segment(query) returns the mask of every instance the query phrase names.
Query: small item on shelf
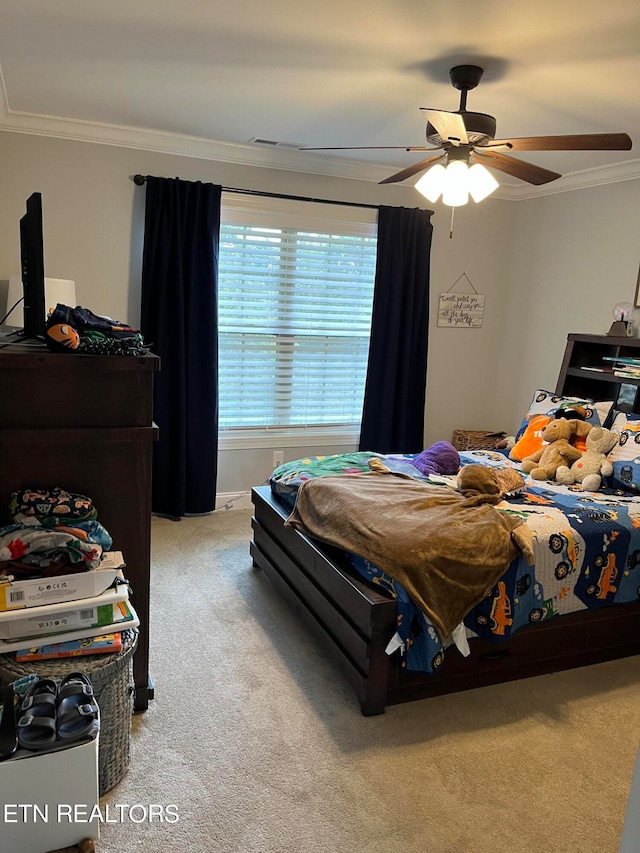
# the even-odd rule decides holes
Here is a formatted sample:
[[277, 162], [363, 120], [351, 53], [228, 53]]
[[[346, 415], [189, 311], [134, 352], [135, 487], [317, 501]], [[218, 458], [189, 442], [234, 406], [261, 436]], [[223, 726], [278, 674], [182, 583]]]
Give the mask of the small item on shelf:
[[622, 378], [628, 377], [637, 379], [640, 378], [640, 358], [621, 356], [617, 357], [611, 356], [603, 356], [603, 360], [612, 362], [611, 367], [607, 369], [615, 376]]
[[0, 641], [27, 637], [57, 634], [62, 631], [77, 630], [84, 627], [92, 628], [111, 623], [117, 618], [121, 618], [121, 611], [114, 606], [120, 603], [126, 604], [129, 592], [127, 583], [123, 582], [109, 588], [98, 596], [37, 606], [0, 611]]
[[615, 376], [624, 377], [636, 378], [640, 378], [640, 369], [638, 369], [627, 367], [623, 367], [625, 368], [616, 369], [615, 368], [613, 372]]
[[72, 307], [59, 303], [49, 314], [46, 325], [45, 342], [52, 351], [88, 353], [103, 355], [143, 355], [149, 352], [149, 348], [145, 343], [140, 330], [106, 316], [97, 315], [90, 310], [81, 306]]
[[121, 602], [126, 605], [128, 613], [127, 617], [119, 618], [110, 624], [91, 627], [84, 627], [74, 630], [61, 631], [53, 635], [43, 635], [7, 640], [0, 640], [0, 655], [25, 649], [29, 643], [33, 646], [54, 640], [58, 642], [66, 642], [72, 640], [80, 640], [91, 637], [113, 633], [136, 628], [140, 625], [140, 620], [133, 606], [128, 602]]
[[8, 508], [11, 516], [11, 523], [0, 528], [0, 582], [19, 579], [51, 578], [99, 568], [103, 552], [113, 544], [110, 534], [97, 519], [97, 511], [90, 498], [56, 486], [52, 489], [26, 488], [12, 492]]
[[579, 369], [588, 371], [606, 373], [612, 373], [614, 369], [613, 367], [605, 366], [584, 366]]
[[12, 516], [31, 516], [37, 518], [44, 526], [51, 527], [67, 523], [71, 520], [78, 521], [96, 520], [98, 516], [97, 511], [91, 499], [87, 496], [71, 492], [58, 486], [51, 489], [38, 489], [28, 488], [12, 492], [9, 510]]
[[121, 633], [113, 633], [59, 643], [55, 643], [21, 649], [16, 652], [16, 661], [20, 662], [59, 659], [63, 658], [99, 654], [108, 654], [122, 651], [123, 646]]
[[102, 593], [119, 580], [119, 569], [103, 568], [102, 564], [95, 569], [79, 573], [57, 576], [53, 578], [32, 578], [24, 580], [15, 580], [11, 577], [0, 577], [0, 612], [20, 608], [33, 607], [94, 597]]
[[[86, 570], [98, 568], [104, 547], [85, 531], [78, 528], [87, 523], [79, 522], [76, 527], [61, 527], [45, 528], [37, 520], [33, 519], [28, 522], [9, 525], [0, 529], [0, 562], [19, 561], [20, 573], [25, 574], [25, 567], [32, 565], [31, 575], [42, 575], [42, 567], [47, 568], [52, 561], [57, 570], [61, 552], [66, 557], [69, 563], [81, 565]], [[98, 522], [87, 522], [92, 525]], [[105, 540], [111, 544], [111, 539]]]
[[602, 361], [609, 361], [621, 364], [640, 365], [640, 358], [628, 356], [606, 356], [602, 356]]
[[107, 569], [119, 569], [125, 566], [126, 564], [124, 560], [122, 551], [107, 551], [102, 554], [100, 569], [102, 570]]
[[611, 311], [614, 319], [607, 334], [608, 336], [623, 337], [631, 337], [633, 333], [631, 321], [631, 316], [634, 310], [634, 306], [629, 302], [618, 302]]

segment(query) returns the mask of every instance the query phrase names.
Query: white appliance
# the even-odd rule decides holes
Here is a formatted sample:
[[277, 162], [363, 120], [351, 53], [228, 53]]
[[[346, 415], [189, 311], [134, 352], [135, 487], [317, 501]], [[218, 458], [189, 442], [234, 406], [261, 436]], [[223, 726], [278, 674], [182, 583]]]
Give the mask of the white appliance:
[[[54, 308], [58, 302], [72, 307], [76, 306], [76, 294], [75, 281], [69, 280], [45, 277], [45, 312], [47, 316], [50, 308]], [[20, 275], [12, 275], [9, 280], [6, 309], [0, 316], [4, 315], [23, 295], [22, 279]], [[24, 326], [22, 302], [20, 302], [5, 321], [4, 325], [19, 328]]]

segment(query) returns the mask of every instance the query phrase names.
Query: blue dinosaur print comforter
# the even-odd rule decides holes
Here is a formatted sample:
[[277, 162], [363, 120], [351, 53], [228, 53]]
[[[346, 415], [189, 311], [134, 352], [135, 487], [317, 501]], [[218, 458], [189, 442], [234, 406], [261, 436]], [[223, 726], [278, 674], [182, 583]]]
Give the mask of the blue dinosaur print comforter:
[[[464, 617], [464, 632], [467, 637], [480, 637], [485, 640], [504, 642], [521, 627], [573, 612], [635, 601], [640, 597], [640, 498], [621, 491], [605, 488], [596, 493], [584, 491], [579, 487], [536, 481], [527, 476], [525, 488], [515, 495], [506, 497], [497, 505], [497, 509], [523, 517], [534, 535], [535, 567], [527, 566], [523, 558], [517, 558], [485, 598]], [[404, 588], [383, 571], [357, 555], [347, 554], [353, 566], [367, 580], [388, 591], [397, 602], [397, 636], [389, 648], [400, 647], [404, 667], [411, 671], [433, 672], [441, 667], [445, 654], [459, 654], [449, 641], [443, 644], [430, 620], [413, 602]], [[273, 472], [270, 482], [272, 490], [291, 509], [300, 484], [311, 477], [340, 473], [348, 474], [368, 470], [368, 459], [375, 456], [393, 468], [425, 481], [441, 483], [443, 488], [455, 488], [455, 477], [425, 477], [410, 463], [411, 457], [389, 459], [380, 454], [356, 453], [329, 457], [316, 457], [285, 464]], [[496, 451], [461, 451], [461, 463], [518, 468], [518, 464]]]

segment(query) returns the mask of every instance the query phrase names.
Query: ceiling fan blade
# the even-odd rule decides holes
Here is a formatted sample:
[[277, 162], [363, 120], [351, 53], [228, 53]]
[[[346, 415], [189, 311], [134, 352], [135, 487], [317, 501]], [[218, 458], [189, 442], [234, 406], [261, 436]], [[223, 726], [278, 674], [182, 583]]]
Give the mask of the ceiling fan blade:
[[486, 149], [492, 151], [508, 153], [512, 150], [512, 146], [507, 142], [500, 140], [495, 141], [491, 140], [483, 144], [474, 145], [473, 147], [483, 151]]
[[431, 157], [412, 165], [393, 175], [379, 182], [381, 184], [400, 182], [424, 170], [430, 165], [442, 159], [446, 154], [441, 154], [434, 157]]
[[495, 140], [490, 145], [501, 144], [510, 144], [512, 151], [522, 151], [591, 150], [630, 150], [632, 146], [632, 139], [625, 133], [611, 133], [607, 134], [598, 134], [576, 135], [530, 137]]
[[421, 109], [426, 113], [428, 121], [432, 124], [443, 142], [447, 141], [452, 143], [453, 145], [468, 144], [468, 138], [465, 125], [461, 115], [458, 113], [436, 110], [422, 107]]
[[548, 183], [561, 177], [560, 174], [497, 152], [474, 149], [473, 156], [485, 165], [489, 166], [532, 184], [537, 185]]

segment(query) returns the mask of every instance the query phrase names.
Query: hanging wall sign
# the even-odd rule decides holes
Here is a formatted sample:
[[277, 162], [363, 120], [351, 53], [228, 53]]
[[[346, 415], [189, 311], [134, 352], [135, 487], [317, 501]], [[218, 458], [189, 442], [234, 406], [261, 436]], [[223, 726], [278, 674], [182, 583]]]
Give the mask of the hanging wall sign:
[[[454, 283], [448, 291], [440, 295], [437, 326], [441, 327], [478, 328], [482, 326], [485, 297], [477, 292], [467, 275], [463, 273]], [[473, 288], [473, 293], [462, 293], [452, 292], [454, 287], [463, 279]]]

